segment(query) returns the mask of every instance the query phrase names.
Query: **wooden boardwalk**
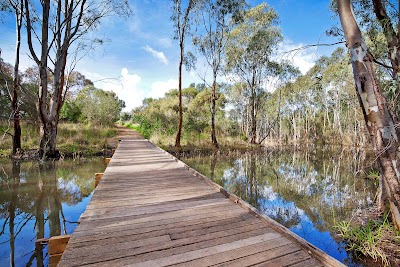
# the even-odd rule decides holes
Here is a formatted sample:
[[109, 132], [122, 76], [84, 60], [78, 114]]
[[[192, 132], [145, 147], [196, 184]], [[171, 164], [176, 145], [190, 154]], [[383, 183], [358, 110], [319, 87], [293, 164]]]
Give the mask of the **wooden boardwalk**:
[[223, 189], [170, 155], [139, 136], [130, 136], [121, 141], [98, 186], [85, 212], [80, 219], [80, 223], [73, 234], [61, 259], [60, 266], [209, 266], [345, 266], [314, 247], [236, 197], [227, 193]]

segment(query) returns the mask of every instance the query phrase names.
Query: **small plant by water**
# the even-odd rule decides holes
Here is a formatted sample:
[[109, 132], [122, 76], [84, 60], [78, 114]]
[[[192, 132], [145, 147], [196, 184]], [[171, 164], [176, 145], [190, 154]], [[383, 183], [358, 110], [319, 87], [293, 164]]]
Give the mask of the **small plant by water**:
[[354, 252], [358, 256], [362, 255], [370, 257], [376, 261], [381, 261], [384, 266], [392, 266], [391, 262], [396, 261], [396, 255], [400, 254], [400, 231], [395, 231], [389, 220], [389, 213], [385, 213], [381, 219], [375, 220], [368, 220], [366, 224], [364, 225], [353, 226], [351, 221], [343, 221], [335, 223], [334, 227], [337, 233], [346, 241], [347, 245], [346, 250]]
[[377, 170], [371, 169], [373, 170], [370, 170], [367, 174], [367, 178], [370, 179], [375, 180], [379, 179], [380, 175], [379, 171]]

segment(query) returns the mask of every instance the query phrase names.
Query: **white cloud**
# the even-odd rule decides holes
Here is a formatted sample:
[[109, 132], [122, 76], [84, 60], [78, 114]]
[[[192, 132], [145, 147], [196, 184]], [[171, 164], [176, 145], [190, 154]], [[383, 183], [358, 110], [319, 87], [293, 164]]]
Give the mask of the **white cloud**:
[[126, 106], [124, 110], [128, 112], [137, 107], [141, 106], [143, 99], [151, 97], [154, 98], [159, 98], [164, 96], [166, 92], [170, 90], [178, 87], [178, 81], [174, 79], [169, 79], [166, 81], [156, 81], [146, 86], [146, 84], [142, 82], [142, 78], [137, 74], [130, 74], [128, 69], [124, 67], [121, 70], [119, 78], [106, 78], [96, 73], [86, 72], [83, 74], [88, 78], [94, 81], [96, 87], [115, 92], [118, 96], [118, 97], [124, 101]]
[[142, 48], [149, 53], [154, 57], [156, 58], [166, 65], [168, 65], [169, 61], [168, 60], [164, 54], [165, 53], [156, 50], [147, 45], [146, 46]]
[[141, 77], [136, 74], [129, 74], [129, 70], [125, 67], [121, 69], [121, 74], [119, 78], [106, 78], [99, 74], [95, 73], [85, 72], [84, 75], [88, 78], [93, 80], [96, 87], [106, 90], [115, 92], [118, 96], [118, 98], [124, 100], [126, 106], [124, 111], [130, 111], [134, 108], [139, 106], [142, 104], [142, 100], [146, 97], [147, 93], [141, 86]]
[[164, 96], [166, 92], [170, 91], [169, 90], [178, 88], [178, 81], [174, 79], [169, 79], [168, 81], [164, 82], [160, 81], [154, 82], [151, 86], [151, 90], [148, 96], [154, 98], [159, 98]]
[[123, 68], [121, 71], [121, 78], [122, 82], [123, 90], [136, 90], [141, 80], [141, 78], [139, 75], [135, 74], [129, 74], [129, 72], [127, 68]]
[[280, 45], [279, 49], [282, 54], [282, 59], [288, 60], [300, 69], [301, 73], [304, 74], [310, 69], [314, 66], [315, 62], [318, 57], [317, 52], [316, 53], [317, 48], [299, 49], [306, 45], [300, 43], [296, 44], [290, 41], [286, 41]]
[[126, 111], [130, 111], [134, 108], [139, 106], [142, 104], [142, 100], [146, 97], [146, 92], [140, 85], [141, 81], [141, 77], [136, 74], [129, 74], [128, 68], [123, 68], [121, 71], [121, 75], [122, 87], [120, 88], [120, 92], [117, 92], [120, 98], [125, 101], [126, 106], [124, 110]]

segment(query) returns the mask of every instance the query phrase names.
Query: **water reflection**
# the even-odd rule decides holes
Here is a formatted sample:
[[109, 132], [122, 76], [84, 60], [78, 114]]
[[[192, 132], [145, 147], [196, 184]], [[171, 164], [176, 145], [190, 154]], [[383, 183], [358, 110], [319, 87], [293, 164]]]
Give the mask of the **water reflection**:
[[245, 200], [294, 232], [349, 266], [362, 266], [362, 264], [355, 263], [352, 258], [344, 249], [343, 243], [331, 234], [332, 227], [335, 221], [349, 220], [356, 209], [369, 206], [373, 201], [377, 187], [373, 182], [366, 180], [359, 176], [364, 164], [365, 156], [361, 151], [346, 152], [314, 151], [260, 151], [221, 156], [214, 155], [185, 157], [182, 160], [212, 179], [232, 193]]
[[80, 215], [85, 209], [94, 188], [93, 176], [95, 172], [99, 172], [105, 170], [105, 165], [102, 159], [91, 159], [77, 162], [66, 160], [59, 162], [48, 162], [44, 163], [34, 162], [22, 162], [0, 161], [0, 266], [47, 266], [48, 262], [47, 248], [42, 246], [35, 246], [35, 241], [42, 238], [71, 233], [75, 228]]

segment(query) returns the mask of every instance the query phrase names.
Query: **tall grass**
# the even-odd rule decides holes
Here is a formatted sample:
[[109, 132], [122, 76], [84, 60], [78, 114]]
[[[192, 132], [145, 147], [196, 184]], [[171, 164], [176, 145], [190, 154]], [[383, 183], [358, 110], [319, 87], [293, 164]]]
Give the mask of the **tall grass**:
[[[336, 223], [334, 227], [339, 235], [343, 237], [347, 244], [346, 250], [352, 251], [356, 254], [370, 257], [376, 261], [380, 260], [385, 266], [390, 266], [389, 260], [391, 253], [398, 253], [400, 251], [393, 251], [393, 245], [395, 248], [399, 237], [397, 237], [400, 233], [396, 233], [390, 223], [388, 218], [389, 214], [387, 213], [383, 215], [381, 220], [368, 221], [365, 225], [356, 226], [352, 226], [351, 221], [344, 221]], [[400, 248], [397, 245], [397, 250]]]
[[58, 135], [57, 137], [58, 149], [63, 153], [74, 153], [81, 152], [84, 154], [94, 154], [101, 151], [109, 147], [108, 141], [111, 137], [116, 136], [118, 132], [115, 127], [94, 125], [78, 124], [67, 123], [63, 123], [59, 125]]
[[[109, 140], [111, 137], [116, 136], [118, 132], [115, 127], [95, 125], [90, 125], [79, 123], [59, 123], [57, 135], [57, 148], [62, 154], [79, 153], [86, 155], [90, 155], [98, 153], [104, 149], [109, 147]], [[25, 123], [22, 123], [21, 127], [22, 129], [22, 136], [21, 140], [22, 146], [22, 150], [26, 151], [27, 150], [38, 149], [40, 135], [39, 126]], [[12, 139], [10, 135], [6, 134], [2, 134], [0, 142], [0, 156], [6, 156], [11, 153], [12, 145]], [[4, 122], [0, 124], [0, 128], [4, 130], [7, 126]]]

